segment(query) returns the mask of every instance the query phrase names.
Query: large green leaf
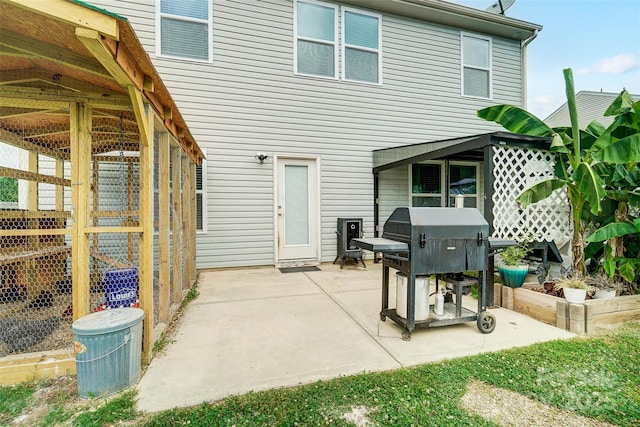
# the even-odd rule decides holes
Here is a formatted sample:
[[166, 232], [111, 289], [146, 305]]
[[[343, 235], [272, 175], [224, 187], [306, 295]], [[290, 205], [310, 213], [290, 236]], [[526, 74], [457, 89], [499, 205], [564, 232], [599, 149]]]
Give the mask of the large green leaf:
[[591, 207], [590, 209], [593, 214], [598, 214], [601, 210], [601, 200], [605, 197], [606, 193], [603, 182], [599, 175], [595, 173], [592, 167], [588, 163], [581, 162], [578, 166], [574, 173], [574, 181], [581, 196], [589, 203]]
[[506, 129], [511, 132], [536, 136], [551, 136], [553, 132], [550, 127], [534, 115], [518, 107], [510, 105], [498, 105], [479, 110], [477, 113], [478, 117], [482, 118], [488, 121], [492, 121], [501, 125]]
[[629, 282], [633, 283], [635, 279], [636, 273], [636, 266], [637, 264], [635, 260], [626, 258], [620, 260], [619, 266], [619, 270], [620, 274], [623, 278]]
[[590, 134], [597, 138], [598, 137], [603, 133], [604, 133], [606, 129], [599, 121], [595, 120], [594, 120], [586, 127], [585, 131]]
[[[576, 100], [572, 70], [569, 68], [563, 70], [565, 81], [565, 90], [567, 98], [567, 105], [571, 122], [572, 134], [574, 141], [573, 151], [577, 162], [581, 157], [581, 146], [577, 106]], [[572, 161], [572, 166], [576, 166]]]
[[523, 207], [527, 207], [530, 204], [536, 203], [547, 198], [556, 190], [564, 187], [567, 185], [566, 181], [555, 178], [550, 178], [535, 184], [524, 191], [516, 199]]
[[593, 155], [594, 159], [608, 163], [621, 164], [636, 163], [640, 162], [640, 134], [634, 134], [619, 140], [597, 151]]
[[604, 226], [600, 228], [590, 235], [586, 240], [588, 242], [601, 242], [610, 239], [610, 238], [633, 234], [640, 232], [635, 226], [627, 222], [622, 222], [618, 223], [611, 223]]
[[604, 114], [604, 116], [615, 116], [620, 114], [625, 113], [633, 109], [634, 101], [630, 94], [624, 89], [617, 97], [608, 108]]

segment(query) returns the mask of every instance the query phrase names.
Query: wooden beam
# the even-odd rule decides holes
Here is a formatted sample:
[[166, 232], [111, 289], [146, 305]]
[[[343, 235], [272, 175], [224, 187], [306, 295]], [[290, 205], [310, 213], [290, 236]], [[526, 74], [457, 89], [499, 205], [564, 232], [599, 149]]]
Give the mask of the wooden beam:
[[87, 227], [83, 229], [83, 232], [87, 234], [100, 233], [139, 233], [143, 232], [143, 228], [139, 226], [124, 227], [116, 226], [106, 226], [102, 227]]
[[139, 219], [143, 230], [139, 240], [139, 292], [140, 306], [146, 314], [143, 320], [143, 363], [149, 363], [152, 355], [152, 335], [154, 328], [154, 312], [153, 291], [154, 269], [153, 263], [154, 245], [154, 185], [153, 181], [154, 169], [154, 145], [152, 140], [154, 120], [149, 120], [149, 132], [146, 143], [142, 143], [140, 149], [140, 155], [139, 178], [140, 182], [139, 193], [139, 204], [140, 214]]
[[115, 39], [119, 39], [119, 28], [116, 16], [110, 16], [105, 13], [63, 0], [48, 0], [44, 1], [22, 0], [6, 0], [15, 5], [69, 24], [83, 27], [94, 30], [104, 35]]
[[[32, 172], [0, 166], [0, 176], [26, 180], [35, 183], [46, 183], [56, 185], [61, 185], [69, 187], [71, 186], [71, 180]], [[30, 188], [30, 195], [33, 191], [36, 195], [33, 197], [37, 197], [37, 192]]]
[[56, 159], [61, 158], [67, 160], [70, 158], [69, 154], [64, 152], [55, 150], [35, 144], [22, 138], [18, 135], [5, 129], [0, 129], [0, 140], [6, 143], [16, 147], [30, 151], [33, 151], [46, 156]]
[[128, 85], [127, 88], [130, 96], [140, 135], [140, 140], [143, 145], [147, 143], [150, 139], [149, 126], [149, 118], [147, 113], [145, 109], [144, 103], [142, 97], [142, 93], [132, 85]]
[[[23, 57], [32, 57], [34, 56], [71, 67], [97, 76], [111, 78], [109, 72], [103, 68], [101, 64], [93, 58], [81, 55], [63, 47], [42, 41], [27, 38], [22, 35], [14, 33], [0, 27], [0, 45], [6, 46], [17, 51], [21, 52]], [[39, 4], [44, 2], [34, 2]]]
[[101, 35], [97, 31], [84, 28], [76, 28], [76, 35], [89, 51], [108, 73], [112, 77], [122, 86], [126, 86], [133, 83], [126, 72], [121, 67], [114, 58], [113, 54], [102, 39]]
[[185, 259], [189, 254], [183, 251], [184, 247], [184, 241], [187, 236], [187, 231], [184, 226], [182, 215], [182, 193], [184, 192], [183, 181], [183, 176], [181, 172], [182, 166], [181, 157], [182, 151], [177, 143], [171, 147], [172, 183], [173, 183], [172, 194], [173, 213], [171, 225], [172, 229], [173, 243], [172, 248], [173, 270], [172, 284], [173, 282], [172, 303], [181, 303], [184, 284], [182, 271], [185, 264]]
[[89, 262], [90, 248], [88, 235], [83, 232], [90, 225], [89, 204], [91, 189], [91, 153], [92, 149], [91, 130], [92, 109], [86, 105], [78, 103], [72, 105], [70, 117], [71, 152], [71, 172], [73, 185], [71, 187], [73, 213], [72, 218], [72, 280], [75, 285], [72, 292], [73, 302], [73, 316], [75, 320], [90, 313], [90, 298], [89, 291], [90, 285]]
[[15, 218], [19, 219], [42, 218], [70, 218], [70, 212], [66, 211], [46, 211], [44, 210], [33, 212], [21, 210], [0, 210], [0, 218]]
[[[57, 185], [55, 188], [55, 207], [56, 211], [64, 211], [64, 185]], [[59, 158], [55, 160], [55, 173], [57, 178], [64, 179], [64, 161]]]
[[11, 86], [0, 85], [0, 106], [5, 107], [9, 107], [39, 109], [52, 109], [68, 111], [70, 102], [81, 102], [89, 104], [93, 107], [106, 110], [122, 110], [131, 111], [132, 109], [130, 100], [128, 95], [116, 95], [108, 93], [81, 93], [70, 91], [66, 91], [59, 89], [39, 89], [22, 87], [18, 89]]
[[170, 175], [170, 158], [169, 153], [170, 147], [169, 136], [167, 132], [162, 132], [158, 144], [158, 154], [159, 200], [158, 204], [159, 208], [159, 221], [158, 244], [159, 255], [158, 259], [159, 265], [159, 280], [160, 284], [159, 297], [159, 317], [161, 322], [168, 323], [170, 315], [170, 285], [171, 281], [170, 272], [170, 254], [169, 250], [170, 246], [170, 191], [169, 185]]
[[4, 230], [0, 230], [0, 237], [15, 236], [36, 236], [59, 235], [71, 235], [71, 229], [14, 229], [8, 230], [2, 229]]
[[60, 350], [25, 354], [2, 358], [0, 362], [0, 385], [9, 385], [27, 382], [44, 378], [53, 378], [68, 375], [74, 375], [76, 372], [76, 364], [75, 357], [70, 353], [68, 349]]

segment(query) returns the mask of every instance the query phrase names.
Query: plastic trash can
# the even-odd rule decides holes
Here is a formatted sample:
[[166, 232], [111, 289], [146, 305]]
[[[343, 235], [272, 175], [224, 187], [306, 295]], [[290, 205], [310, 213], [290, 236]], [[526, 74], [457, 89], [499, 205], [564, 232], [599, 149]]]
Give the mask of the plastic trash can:
[[142, 328], [142, 321], [144, 317], [144, 310], [137, 308], [120, 308], [96, 312], [80, 318], [73, 322], [72, 327], [75, 339], [76, 367], [78, 391], [81, 398], [86, 398], [111, 395], [132, 385], [138, 381], [141, 370]]

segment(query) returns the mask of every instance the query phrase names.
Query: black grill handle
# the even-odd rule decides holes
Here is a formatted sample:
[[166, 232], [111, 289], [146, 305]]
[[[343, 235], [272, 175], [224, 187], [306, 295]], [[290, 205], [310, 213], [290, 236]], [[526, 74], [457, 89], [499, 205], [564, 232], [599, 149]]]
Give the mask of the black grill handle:
[[477, 239], [477, 244], [478, 246], [482, 246], [484, 244], [483, 239], [483, 233], [479, 231]]
[[421, 248], [424, 248], [426, 243], [426, 233], [420, 233], [419, 238], [419, 243]]

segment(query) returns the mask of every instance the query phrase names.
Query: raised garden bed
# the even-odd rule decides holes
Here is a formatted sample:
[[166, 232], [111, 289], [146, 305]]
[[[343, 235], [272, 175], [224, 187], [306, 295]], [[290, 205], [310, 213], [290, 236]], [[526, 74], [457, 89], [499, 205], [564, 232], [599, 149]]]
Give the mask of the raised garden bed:
[[512, 288], [501, 285], [496, 285], [495, 292], [495, 304], [517, 312], [522, 313], [541, 321], [578, 334], [587, 334], [595, 332], [596, 328], [602, 328], [621, 323], [627, 320], [640, 320], [640, 295], [623, 296], [607, 299], [590, 299], [580, 304], [569, 303], [564, 299], [533, 290], [539, 284], [526, 283], [520, 288]]

